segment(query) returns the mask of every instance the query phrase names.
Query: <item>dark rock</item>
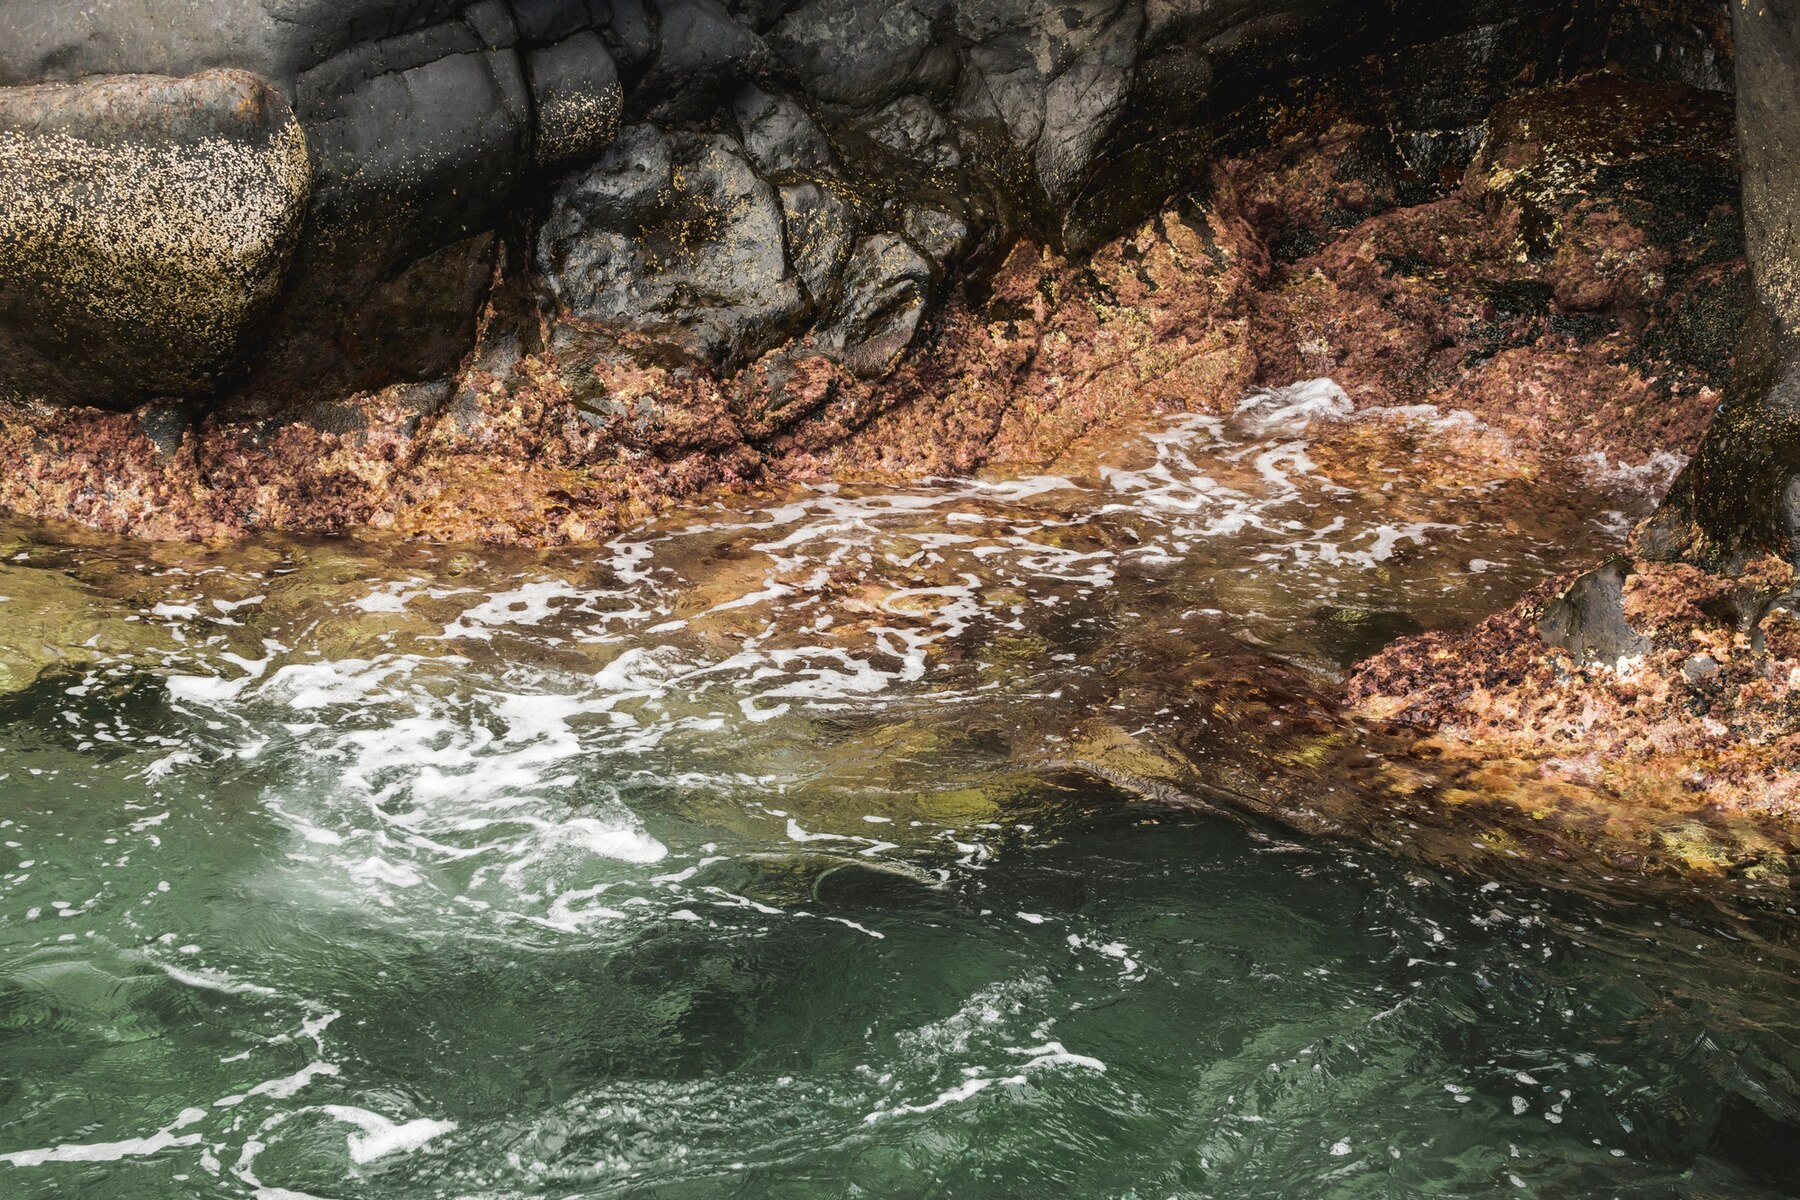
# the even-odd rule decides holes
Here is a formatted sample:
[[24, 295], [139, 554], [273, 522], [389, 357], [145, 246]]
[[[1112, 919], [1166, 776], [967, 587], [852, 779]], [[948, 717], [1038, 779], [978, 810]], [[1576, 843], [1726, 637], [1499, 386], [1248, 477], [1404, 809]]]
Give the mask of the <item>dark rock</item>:
[[1584, 574], [1544, 606], [1538, 627], [1539, 636], [1548, 644], [1566, 649], [1579, 663], [1611, 663], [1647, 652], [1652, 641], [1632, 628], [1624, 618], [1623, 585], [1631, 570], [1626, 560], [1613, 560]]
[[955, 263], [968, 253], [974, 242], [974, 232], [969, 223], [956, 214], [922, 206], [907, 209], [902, 220], [903, 230], [909, 240], [941, 269]]
[[541, 46], [562, 42], [590, 26], [592, 15], [585, 0], [509, 0], [510, 13], [519, 38], [527, 45]]
[[814, 334], [814, 345], [861, 378], [878, 378], [893, 369], [918, 333], [931, 294], [934, 266], [905, 239], [892, 234], [877, 234], [859, 240], [843, 272], [843, 297], [835, 313]]
[[825, 134], [802, 105], [792, 97], [770, 94], [752, 85], [745, 85], [733, 99], [732, 110], [746, 154], [761, 172], [771, 176], [788, 172], [822, 175], [834, 174], [834, 156]]
[[597, 34], [583, 31], [551, 46], [532, 51], [526, 58], [526, 73], [536, 118], [534, 160], [540, 170], [595, 158], [616, 136], [623, 106], [623, 95], [614, 61]]
[[1766, 552], [1800, 563], [1800, 359], [1800, 120], [1788, 100], [1800, 83], [1800, 13], [1791, 2], [1735, 7], [1738, 136], [1742, 152], [1745, 237], [1756, 301], [1740, 342], [1729, 390], [1696, 455], [1674, 485], [1662, 507], [1637, 536], [1644, 554], [1687, 561], [1731, 573]]
[[651, 0], [658, 19], [659, 48], [636, 94], [644, 98], [643, 111], [659, 117], [700, 117], [715, 109], [721, 97], [730, 95], [732, 81], [752, 78], [763, 70], [769, 60], [769, 50], [755, 34], [735, 20], [719, 0]]
[[501, 245], [495, 232], [484, 232], [396, 264], [359, 239], [352, 231], [303, 243], [288, 277], [286, 299], [273, 313], [249, 376], [221, 399], [221, 408], [234, 415], [284, 420], [301, 406], [387, 386], [397, 381], [424, 382], [451, 372], [471, 346], [496, 268]]
[[148, 76], [118, 77], [89, 83], [0, 90], [0, 392], [127, 406], [152, 394], [204, 394], [233, 366], [252, 328], [273, 302], [301, 228], [314, 178], [304, 135], [285, 101], [259, 80], [242, 72], [214, 71], [180, 80]]
[[1144, 22], [1143, 6], [1128, 0], [1086, 0], [1082, 3], [971, 4], [958, 10], [958, 33], [968, 44], [954, 111], [955, 120], [972, 144], [986, 174], [1006, 189], [1006, 198], [1028, 224], [1060, 240], [1062, 217], [1119, 123], [1129, 101]]
[[644, 0], [611, 0], [607, 19], [600, 31], [616, 62], [635, 79], [655, 55], [659, 44], [657, 32]]
[[734, 370], [792, 335], [806, 312], [805, 298], [785, 259], [783, 209], [773, 188], [754, 171], [739, 144], [727, 136], [663, 131], [651, 124], [628, 126], [601, 161], [560, 188], [539, 239], [537, 262], [552, 295], [576, 321], [616, 336], [635, 335], [662, 353], [722, 370]]
[[170, 401], [158, 401], [141, 406], [135, 414], [140, 428], [156, 447], [159, 454], [166, 458], [179, 454], [187, 432], [194, 427], [198, 415], [192, 402]]
[[838, 289], [856, 230], [849, 205], [830, 187], [810, 181], [781, 185], [780, 196], [788, 248], [794, 268], [814, 305], [821, 308], [828, 304]]
[[440, 26], [367, 45], [304, 74], [296, 82], [297, 110], [309, 133], [318, 178], [315, 220], [329, 237], [352, 231], [371, 244], [383, 235], [398, 235], [397, 243], [385, 248], [392, 257], [424, 252], [489, 228], [530, 162], [531, 98], [516, 55], [483, 48], [465, 26]]
[[921, 96], [909, 94], [896, 99], [859, 123], [865, 136], [914, 168], [926, 170], [952, 170], [962, 165], [963, 157], [955, 132], [948, 120]]
[[766, 42], [796, 78], [805, 81], [808, 91], [823, 102], [864, 110], [873, 108], [907, 90], [931, 61], [931, 51], [950, 8], [950, 0], [811, 0], [785, 15], [768, 34]]

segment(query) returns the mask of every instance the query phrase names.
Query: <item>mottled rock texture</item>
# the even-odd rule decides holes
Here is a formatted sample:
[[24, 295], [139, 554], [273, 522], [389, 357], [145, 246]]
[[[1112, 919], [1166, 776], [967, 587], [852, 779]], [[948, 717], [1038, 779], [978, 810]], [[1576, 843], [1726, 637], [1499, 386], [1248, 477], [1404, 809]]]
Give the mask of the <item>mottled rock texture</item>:
[[237, 71], [210, 71], [180, 80], [156, 76], [115, 76], [95, 82], [0, 89], [0, 391], [76, 401], [95, 398], [133, 400], [203, 389], [241, 355], [249, 329], [274, 303], [304, 220], [313, 175], [305, 137], [285, 100], [252, 75]]
[[1558, 582], [1472, 631], [1401, 640], [1352, 677], [1358, 709], [1467, 764], [1506, 760], [1520, 789], [1585, 787], [1686, 813], [1696, 787], [1741, 810], [1793, 812], [1795, 563], [1800, 561], [1800, 26], [1798, 0], [830, 0], [0, 0], [0, 506], [161, 539], [374, 526], [422, 538], [550, 545], [588, 541], [712, 486], [1052, 466], [1115, 428], [1168, 409], [1226, 411], [1247, 388], [1330, 374], [1359, 404], [1467, 411], [1471, 454], [1506, 453], [1516, 470], [1626, 472], [1673, 491], [1622, 561]]
[[[367, 524], [430, 538], [550, 545], [589, 540], [706, 487], [794, 479], [920, 477], [988, 468], [1033, 471], [1082, 454], [1090, 441], [1162, 411], [1228, 411], [1248, 388], [1329, 373], [1364, 406], [1429, 405], [1472, 413], [1471, 447], [1512, 456], [1521, 470], [1667, 473], [1697, 441], [1728, 373], [1729, 355], [1694, 329], [1736, 330], [1748, 301], [1735, 207], [1729, 107], [1695, 89], [1601, 75], [1524, 93], [1497, 111], [1491, 134], [1470, 148], [1460, 180], [1422, 179], [1394, 156], [1380, 107], [1339, 105], [1325, 124], [1271, 128], [1211, 166], [1189, 196], [1084, 257], [1024, 238], [962, 275], [942, 275], [911, 238], [858, 231], [852, 210], [830, 229], [831, 284], [817, 292], [769, 246], [795, 240], [796, 210], [781, 199], [805, 165], [822, 193], [841, 185], [829, 145], [755, 95], [736, 105], [762, 133], [667, 136], [646, 123], [627, 131], [605, 158], [561, 185], [570, 194], [538, 230], [537, 261], [504, 278], [488, 304], [479, 347], [455, 378], [314, 406], [301, 422], [152, 405], [127, 413], [35, 408], [0, 448], [0, 503], [156, 537], [226, 535], [261, 526], [326, 531]], [[1618, 175], [1565, 188], [1570, 143], [1624, 111], [1645, 114], [1580, 169]]]
[[[955, 276], [993, 264], [1020, 235], [1078, 257], [1123, 233], [1202, 179], [1215, 133], [1296, 73], [1389, 72], [1396, 132], [1449, 143], [1516, 85], [1621, 60], [1658, 75], [1717, 87], [1723, 44], [1697, 15], [1702, 0], [1533, 0], [1501, 6], [1482, 0], [1075, 0], [767, 0], [231, 0], [200, 6], [181, 0], [0, 0], [1, 130], [24, 143], [44, 138], [29, 114], [31, 87], [151, 74], [175, 80], [218, 69], [244, 72], [293, 113], [311, 168], [298, 235], [258, 263], [275, 302], [254, 313], [222, 286], [212, 335], [174, 372], [143, 353], [139, 313], [154, 305], [154, 290], [121, 280], [110, 295], [89, 295], [81, 341], [99, 352], [72, 371], [61, 356], [13, 371], [21, 397], [118, 408], [160, 395], [242, 418], [290, 420], [359, 392], [449, 378], [469, 352], [495, 277], [529, 275], [540, 300], [602, 342], [647, 338], [633, 359], [730, 372], [797, 335], [865, 380], [895, 368]], [[169, 136], [154, 116], [117, 110], [114, 139], [142, 153]], [[76, 215], [103, 200], [39, 174], [39, 203]], [[193, 207], [201, 220], [208, 183], [190, 171], [184, 192], [135, 200], [135, 207]], [[0, 320], [14, 342], [39, 338], [29, 312]], [[638, 166], [667, 172], [656, 186], [611, 176]], [[18, 264], [0, 264], [0, 285], [22, 280]]]
[[[1800, 560], [1800, 301], [1796, 280], [1800, 127], [1785, 99], [1800, 82], [1800, 13], [1789, 3], [1732, 6], [1737, 34], [1737, 107], [1745, 239], [1751, 282], [1742, 318], [1706, 340], [1735, 344], [1735, 357], [1716, 416], [1660, 510], [1633, 534], [1633, 558], [1566, 579], [1464, 635], [1434, 634], [1396, 646], [1361, 669], [1352, 690], [1366, 712], [1441, 732], [1471, 753], [1528, 758], [1545, 777], [1587, 774], [1633, 803], [1661, 803], [1673, 789], [1703, 793], [1714, 810], [1760, 812], [1790, 818], [1800, 809], [1795, 767], [1796, 676], [1793, 565]], [[1692, 322], [1700, 292], [1669, 315], [1699, 333], [1712, 322]], [[1703, 270], [1694, 276], [1703, 290], [1713, 277]]]

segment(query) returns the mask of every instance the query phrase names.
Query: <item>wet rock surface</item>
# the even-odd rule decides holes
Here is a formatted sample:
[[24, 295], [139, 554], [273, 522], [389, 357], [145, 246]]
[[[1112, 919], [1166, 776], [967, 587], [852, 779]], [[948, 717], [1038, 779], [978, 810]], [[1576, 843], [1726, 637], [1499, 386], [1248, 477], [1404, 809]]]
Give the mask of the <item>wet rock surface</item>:
[[[1767, 558], [1736, 579], [1721, 578], [1690, 565], [1637, 559], [1612, 567], [1612, 596], [1602, 602], [1626, 638], [1609, 644], [1569, 643], [1561, 607], [1582, 601], [1592, 576], [1577, 574], [1552, 581], [1466, 633], [1436, 633], [1400, 642], [1360, 667], [1351, 680], [1351, 698], [1366, 716], [1430, 731], [1442, 754], [1459, 761], [1509, 763], [1525, 787], [1544, 788], [1547, 797], [1583, 791], [1594, 809], [1615, 808], [1617, 821], [1653, 822], [1672, 813], [1692, 814], [1687, 836], [1664, 831], [1660, 850], [1688, 869], [1715, 873], [1757, 871], [1769, 846], [1792, 836], [1791, 819], [1800, 803], [1793, 766], [1800, 743], [1800, 642], [1795, 639], [1794, 575], [1787, 563]], [[1746, 820], [1768, 822], [1759, 836], [1742, 834]]]
[[[1287, 73], [1416, 58], [1473, 85], [1476, 103], [1429, 79], [1405, 81], [1408, 129], [1473, 122], [1518, 81], [1574, 72], [1635, 53], [1647, 74], [1706, 82], [1701, 32], [1682, 3], [1625, 22], [1617, 5], [1582, 6], [1574, 21], [1548, 0], [1497, 15], [1474, 3], [1453, 4], [1423, 22], [1363, 0], [1287, 0], [1273, 7], [1100, 0], [1057, 6], [1026, 0], [849, 0], [728, 6], [716, 0], [355, 0], [237, 0], [201, 14], [171, 0], [122, 0], [103, 9], [12, 0], [1, 7], [0, 85], [22, 93], [0, 111], [0, 127], [28, 142], [45, 136], [18, 107], [32, 85], [151, 73], [171, 77], [225, 68], [244, 72], [290, 109], [308, 150], [304, 225], [259, 268], [279, 302], [255, 332], [182, 374], [137, 365], [135, 325], [116, 310], [85, 333], [102, 351], [83, 374], [47, 361], [15, 374], [21, 397], [115, 406], [158, 393], [194, 398], [239, 415], [302, 420], [307, 405], [453, 374], [474, 344], [483, 303], [500, 267], [529, 270], [547, 239], [559, 243], [537, 285], [556, 304], [568, 255], [593, 257], [622, 232], [602, 220], [586, 252], [566, 243], [589, 226], [568, 204], [581, 191], [560, 177], [592, 171], [627, 126], [621, 156], [653, 133], [678, 148], [669, 187], [701, 205], [657, 202], [662, 228], [682, 223], [690, 267], [711, 238], [749, 242], [766, 187], [780, 194], [788, 242], [762, 248], [807, 282], [807, 305], [771, 297], [772, 328], [698, 334], [707, 310], [744, 307], [704, 280], [670, 278], [659, 304], [681, 310], [695, 366], [736, 368], [799, 327], [825, 326], [820, 345], [864, 376], [890, 368], [910, 315], [859, 332], [869, 315], [830, 314], [850, 264], [842, 239], [901, 236], [928, 266], [934, 294], [910, 299], [918, 270], [910, 263], [865, 286], [852, 307], [929, 310], [972, 253], [997, 252], [1020, 235], [1079, 256], [1134, 227], [1205, 174], [1216, 118], [1238, 111]], [[20, 180], [52, 203], [90, 209], [79, 187], [40, 176]], [[141, 149], [156, 145], [156, 120], [116, 112], [114, 133]], [[648, 258], [614, 282], [662, 270]], [[153, 290], [136, 284], [129, 299], [148, 308]], [[850, 344], [858, 332], [878, 340], [865, 354]], [[23, 267], [0, 265], [0, 281], [23, 278]]]
[[[0, 506], [168, 540], [374, 528], [421, 539], [539, 547], [586, 543], [718, 489], [1072, 469], [1118, 432], [1178, 411], [1228, 417], [1254, 389], [1330, 376], [1355, 409], [1407, 412], [1457, 432], [1430, 474], [1476, 501], [1493, 458], [1525, 476], [1662, 490], [1694, 459], [1627, 559], [1561, 582], [1463, 634], [1413, 631], [1390, 611], [1338, 605], [1308, 617], [1338, 665], [1401, 637], [1353, 675], [1353, 703], [1416, 753], [1502, 775], [1512, 795], [1592, 793], [1667, 814], [1793, 812], [1789, 584], [1800, 511], [1795, 473], [1790, 118], [1768, 99], [1799, 75], [1786, 15], [1738, 15], [1742, 90], [1732, 99], [1732, 38], [1713, 5], [1671, 3], [1394, 6], [1312, 2], [1259, 5], [822, 0], [791, 4], [526, 2], [238, 6], [209, 21], [136, 0], [104, 19], [71, 5], [0, 5], [16, 36], [0, 53], [0, 185], [16, 193], [0, 252]], [[1762, 863], [1757, 836], [1655, 848], [1659, 862]], [[119, 237], [95, 213], [155, 211], [173, 233]], [[1414, 448], [1399, 439], [1359, 447], [1377, 474]], [[217, 253], [168, 252], [224, 229], [234, 235]], [[109, 20], [157, 30], [128, 46]]]
[[1356, 405], [1464, 411], [1472, 440], [1498, 436], [1535, 468], [1666, 479], [1697, 442], [1730, 368], [1719, 331], [1738, 326], [1748, 298], [1734, 209], [1728, 109], [1701, 91], [1604, 75], [1525, 93], [1499, 110], [1452, 185], [1409, 178], [1379, 110], [1345, 111], [1320, 129], [1279, 131], [1264, 148], [1214, 163], [1192, 196], [1089, 255], [1074, 258], [1028, 238], [958, 274], [929, 252], [971, 254], [969, 219], [935, 207], [870, 206], [840, 143], [796, 101], [754, 88], [734, 92], [732, 126], [706, 135], [630, 125], [603, 158], [559, 186], [531, 263], [507, 266], [482, 318], [482, 346], [453, 381], [364, 395], [290, 422], [243, 410], [156, 407], [137, 414], [15, 409], [3, 501], [19, 510], [165, 538], [263, 527], [327, 531], [371, 523], [425, 537], [547, 544], [586, 539], [712, 485], [778, 479], [903, 478], [1052, 466], [1092, 437], [1165, 411], [1228, 411], [1248, 389], [1320, 375], [1338, 379]]
[[553, 295], [575, 321], [625, 337], [633, 336], [675, 358], [704, 363], [730, 372], [786, 340], [803, 312], [804, 297], [786, 259], [782, 203], [772, 187], [755, 172], [738, 143], [718, 135], [667, 134], [651, 125], [630, 126], [591, 170], [574, 178], [559, 191], [539, 243], [538, 265]]
[[306, 137], [285, 99], [251, 74], [213, 70], [189, 77], [131, 76], [86, 83], [0, 89], [0, 395], [39, 394], [51, 399], [136, 404], [156, 394], [204, 389], [235, 361], [274, 302], [302, 227], [313, 178]]

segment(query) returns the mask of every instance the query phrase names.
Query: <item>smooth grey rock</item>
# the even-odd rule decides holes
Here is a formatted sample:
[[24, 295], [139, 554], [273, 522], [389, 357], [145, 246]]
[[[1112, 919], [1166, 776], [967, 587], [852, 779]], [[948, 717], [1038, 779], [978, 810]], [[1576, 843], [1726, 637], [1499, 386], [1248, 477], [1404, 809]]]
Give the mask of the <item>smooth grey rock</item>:
[[536, 166], [542, 171], [594, 158], [610, 144], [619, 127], [624, 97], [613, 58], [597, 34], [588, 31], [576, 33], [556, 44], [531, 51], [526, 57], [526, 72], [536, 117], [533, 153]]
[[1545, 604], [1537, 631], [1546, 643], [1566, 649], [1580, 663], [1613, 663], [1648, 651], [1652, 641], [1632, 628], [1624, 618], [1623, 585], [1632, 571], [1628, 560], [1612, 560], [1578, 577], [1562, 594]]
[[0, 26], [8, 34], [0, 43], [0, 86], [74, 79], [105, 74], [152, 73], [178, 76], [210, 68], [232, 67], [252, 71], [281, 88], [302, 72], [354, 46], [447, 22], [464, 8], [463, 0], [213, 0], [204, 3], [182, 0], [3, 0], [0, 4]]
[[1687, 657], [1682, 666], [1682, 674], [1691, 685], [1702, 686], [1717, 682], [1721, 674], [1721, 666], [1717, 659], [1709, 655], [1698, 654]]
[[321, 202], [314, 215], [332, 234], [343, 228], [385, 230], [404, 224], [403, 246], [426, 250], [489, 228], [531, 161], [531, 100], [516, 54], [484, 48], [465, 27], [438, 27], [369, 44], [303, 74], [296, 82], [296, 108], [312, 144]]

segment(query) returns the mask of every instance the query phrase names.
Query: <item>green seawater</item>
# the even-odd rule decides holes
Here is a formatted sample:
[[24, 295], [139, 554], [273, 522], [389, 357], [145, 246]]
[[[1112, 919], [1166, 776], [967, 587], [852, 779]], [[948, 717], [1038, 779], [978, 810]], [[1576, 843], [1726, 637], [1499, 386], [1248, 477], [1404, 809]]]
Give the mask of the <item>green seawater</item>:
[[[1469, 487], [1345, 474], [1343, 437], [1461, 437], [1453, 419], [1416, 411], [1350, 417], [1327, 389], [1311, 385], [1254, 398], [1233, 421], [1176, 421], [1090, 471], [1025, 479], [805, 490], [674, 518], [605, 546], [538, 554], [273, 538], [237, 547], [153, 547], [18, 523], [0, 526], [0, 1196], [88, 1200], [709, 1197], [1763, 1197], [1800, 1192], [1800, 953], [1779, 913], [1754, 921], [1529, 863], [1489, 876], [1350, 841], [1304, 837], [1194, 796], [1131, 785], [1134, 739], [1166, 734], [1233, 785], [1310, 762], [1276, 708], [1239, 720], [1229, 690], [1196, 717], [1194, 669], [1319, 682], [1395, 633], [1478, 618], [1550, 573], [1607, 552], [1648, 501], [1614, 477], [1549, 501], [1503, 473]], [[1355, 786], [1320, 769], [1317, 794]]]

